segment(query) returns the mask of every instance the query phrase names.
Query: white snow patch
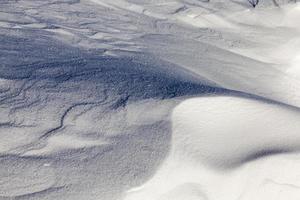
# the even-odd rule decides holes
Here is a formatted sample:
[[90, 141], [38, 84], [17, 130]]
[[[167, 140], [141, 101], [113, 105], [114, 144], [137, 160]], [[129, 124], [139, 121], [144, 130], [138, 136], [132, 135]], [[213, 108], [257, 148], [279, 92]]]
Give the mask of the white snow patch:
[[262, 157], [227, 171], [217, 169], [234, 164], [242, 164], [249, 156], [273, 150], [294, 150], [299, 149], [300, 141], [299, 133], [300, 127], [299, 123], [300, 117], [299, 113], [284, 107], [252, 100], [233, 97], [204, 97], [186, 100], [175, 108], [172, 117], [173, 128], [172, 147], [169, 157], [155, 175], [144, 186], [128, 191], [126, 200], [182, 200], [191, 199], [230, 200], [234, 199], [249, 200], [257, 200], [269, 198], [280, 199], [288, 198], [293, 200], [300, 197], [300, 183], [299, 179], [300, 175], [298, 168], [300, 159], [299, 154], [280, 154], [269, 157]]

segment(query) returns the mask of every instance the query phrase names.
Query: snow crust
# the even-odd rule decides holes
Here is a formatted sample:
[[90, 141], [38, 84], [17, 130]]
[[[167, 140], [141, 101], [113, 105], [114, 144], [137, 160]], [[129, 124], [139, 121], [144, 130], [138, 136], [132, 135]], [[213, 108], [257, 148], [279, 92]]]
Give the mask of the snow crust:
[[260, 200], [264, 199], [295, 200], [300, 198], [299, 150], [300, 64], [300, 6], [297, 2], [262, 0], [255, 10], [244, 0], [227, 1], [223, 0], [200, 1], [196, 0], [25, 0], [17, 1], [1, 0], [0, 8], [0, 199], [77, 200], [187, 200]]

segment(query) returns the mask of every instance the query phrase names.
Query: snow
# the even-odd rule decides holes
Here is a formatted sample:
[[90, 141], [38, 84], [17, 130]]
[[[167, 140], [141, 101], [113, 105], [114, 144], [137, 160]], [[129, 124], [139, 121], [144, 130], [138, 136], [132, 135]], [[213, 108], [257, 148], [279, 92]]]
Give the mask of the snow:
[[273, 199], [292, 200], [300, 198], [299, 150], [300, 62], [299, 3], [278, 0], [278, 6], [271, 0], [264, 0], [254, 9], [244, 0], [227, 1], [223, 0], [200, 1], [192, 0], [51, 0], [44, 1], [30, 0], [16, 1], [2, 0], [0, 8], [0, 180], [0, 199], [52, 200], [56, 199], [71, 200], [141, 200], [230, 200], [234, 199], [249, 200]]
[[[177, 106], [172, 113], [172, 147], [168, 158], [155, 175], [143, 187], [130, 191], [126, 200], [149, 199], [227, 199], [235, 199], [288, 198], [295, 199], [299, 198], [299, 181], [296, 177], [300, 173], [293, 165], [297, 163], [287, 152], [299, 151], [299, 113], [289, 108], [264, 102], [258, 102], [252, 99], [226, 96], [218, 97], [205, 97], [188, 99]], [[294, 164], [286, 166], [289, 162]], [[285, 194], [280, 194], [282, 189]], [[283, 166], [277, 163], [285, 163]]]

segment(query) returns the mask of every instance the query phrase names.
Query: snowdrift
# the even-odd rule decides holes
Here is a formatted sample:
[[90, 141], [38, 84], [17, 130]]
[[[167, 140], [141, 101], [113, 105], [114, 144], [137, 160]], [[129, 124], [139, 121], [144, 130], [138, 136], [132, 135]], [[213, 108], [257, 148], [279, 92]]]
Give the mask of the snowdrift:
[[2, 0], [0, 8], [0, 173], [0, 199], [11, 199], [116, 200], [174, 200], [195, 199], [224, 200], [299, 199], [299, 159], [300, 55], [299, 2], [262, 0], [254, 10], [245, 0], [234, 1], [214, 0], [209, 1], [187, 0], [49, 0], [45, 1], [29, 0], [16, 1]]

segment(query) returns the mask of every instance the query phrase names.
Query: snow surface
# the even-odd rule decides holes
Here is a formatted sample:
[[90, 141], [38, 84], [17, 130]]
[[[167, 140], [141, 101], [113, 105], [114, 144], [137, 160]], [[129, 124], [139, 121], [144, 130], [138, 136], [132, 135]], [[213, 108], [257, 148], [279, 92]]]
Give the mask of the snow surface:
[[290, 0], [264, 0], [254, 9], [244, 0], [126, 0], [1, 0], [0, 8], [0, 199], [52, 200], [56, 199], [69, 200], [203, 200], [260, 200], [264, 199], [289, 200], [300, 199], [300, 175], [299, 171], [300, 125], [300, 67], [300, 4]]

